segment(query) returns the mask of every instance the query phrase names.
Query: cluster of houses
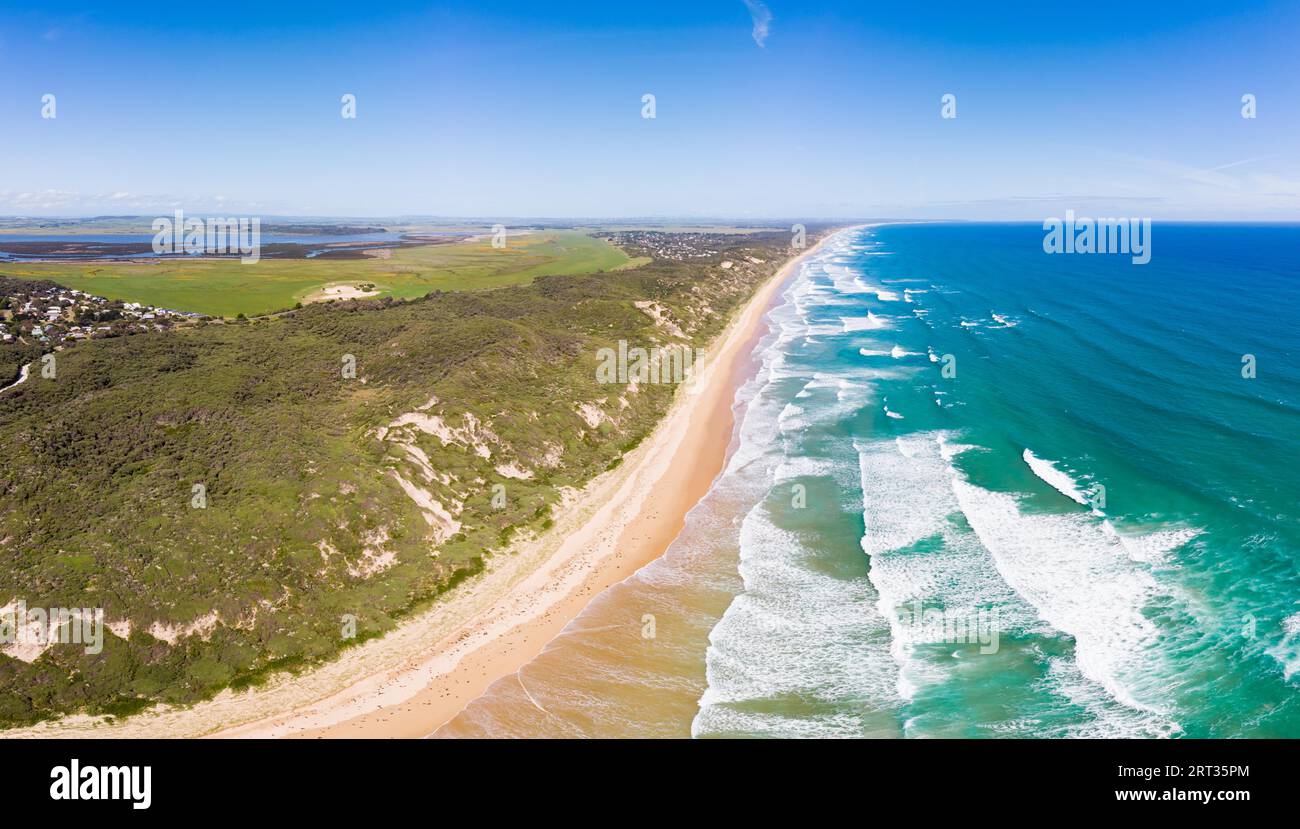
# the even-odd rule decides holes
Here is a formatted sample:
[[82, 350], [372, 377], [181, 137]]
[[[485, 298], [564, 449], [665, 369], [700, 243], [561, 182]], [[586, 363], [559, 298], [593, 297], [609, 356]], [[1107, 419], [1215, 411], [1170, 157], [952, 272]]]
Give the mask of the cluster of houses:
[[636, 231], [621, 231], [599, 234], [615, 245], [631, 252], [643, 253], [659, 260], [687, 261], [715, 256], [728, 245], [729, 240], [734, 240], [735, 236], [721, 233], [693, 232]]
[[148, 306], [139, 303], [110, 300], [81, 291], [41, 282], [30, 282], [4, 278], [0, 285], [0, 344], [41, 345], [51, 348], [74, 344], [78, 340], [119, 336], [146, 331], [165, 330], [199, 315]]

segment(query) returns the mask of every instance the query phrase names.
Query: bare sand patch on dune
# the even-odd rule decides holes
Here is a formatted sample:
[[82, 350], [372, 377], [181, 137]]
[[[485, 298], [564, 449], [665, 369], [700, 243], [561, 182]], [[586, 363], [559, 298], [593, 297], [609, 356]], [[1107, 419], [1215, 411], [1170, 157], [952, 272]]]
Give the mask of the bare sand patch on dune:
[[364, 299], [377, 296], [381, 293], [371, 285], [369, 291], [362, 288], [369, 283], [348, 283], [327, 285], [317, 289], [303, 297], [302, 302], [306, 304], [336, 300]]

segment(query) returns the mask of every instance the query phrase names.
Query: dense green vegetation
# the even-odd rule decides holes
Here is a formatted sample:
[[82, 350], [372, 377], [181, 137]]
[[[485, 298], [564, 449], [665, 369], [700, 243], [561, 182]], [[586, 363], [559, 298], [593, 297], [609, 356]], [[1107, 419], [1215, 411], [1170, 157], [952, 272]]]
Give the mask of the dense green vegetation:
[[329, 259], [263, 259], [247, 266], [236, 259], [179, 259], [165, 262], [6, 263], [4, 273], [21, 278], [44, 279], [100, 296], [170, 309], [232, 318], [241, 313], [252, 316], [290, 308], [326, 284], [370, 283], [384, 296], [413, 298], [434, 290], [453, 291], [488, 289], [529, 282], [541, 275], [593, 273], [628, 266], [629, 256], [606, 242], [577, 231], [551, 230], [510, 238], [505, 249], [493, 248], [487, 239], [448, 244], [409, 247], [393, 250], [389, 258]]
[[[671, 336], [634, 302], [652, 301], [699, 346], [719, 333], [728, 315], [784, 257], [787, 236], [738, 236], [722, 254], [688, 264], [658, 261], [633, 269], [586, 275], [549, 275], [499, 290], [311, 305], [283, 316], [248, 322], [211, 322], [181, 329], [83, 343], [58, 353], [56, 379], [35, 378], [0, 396], [0, 603], [21, 599], [33, 607], [102, 607], [123, 638], [109, 634], [98, 657], [73, 644], [54, 645], [30, 663], [0, 653], [0, 725], [28, 723], [75, 711], [121, 716], [157, 702], [192, 703], [228, 686], [242, 687], [275, 670], [305, 666], [383, 632], [506, 548], [514, 534], [542, 530], [564, 487], [580, 487], [644, 438], [668, 405], [674, 386], [603, 386], [596, 382], [597, 349], [625, 340], [646, 347]], [[356, 638], [344, 638], [344, 614], [356, 616]], [[205, 487], [206, 507], [194, 507], [196, 483]], [[412, 488], [437, 503], [437, 510], [409, 496]]]

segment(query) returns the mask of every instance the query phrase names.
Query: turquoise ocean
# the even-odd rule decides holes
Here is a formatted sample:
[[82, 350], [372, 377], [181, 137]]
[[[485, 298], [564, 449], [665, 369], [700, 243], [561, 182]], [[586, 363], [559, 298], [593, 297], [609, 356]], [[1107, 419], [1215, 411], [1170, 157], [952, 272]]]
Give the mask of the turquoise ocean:
[[[438, 735], [1026, 737], [1300, 737], [1300, 226], [1155, 224], [1149, 264], [1135, 266], [1125, 254], [1045, 254], [1040, 225], [884, 224], [839, 232], [791, 278], [755, 354], [756, 376], [739, 391], [737, 428], [726, 468], [666, 555], [597, 599], [535, 662], [490, 690]], [[644, 637], [646, 613], [659, 620], [656, 637]]]

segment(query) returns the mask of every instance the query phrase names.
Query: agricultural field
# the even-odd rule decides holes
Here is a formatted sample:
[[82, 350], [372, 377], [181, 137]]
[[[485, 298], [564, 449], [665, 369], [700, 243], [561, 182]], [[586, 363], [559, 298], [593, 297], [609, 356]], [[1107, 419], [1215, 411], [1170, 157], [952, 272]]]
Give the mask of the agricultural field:
[[137, 262], [24, 262], [0, 263], [1, 274], [22, 278], [43, 279], [110, 299], [136, 302], [168, 309], [232, 318], [242, 314], [250, 317], [280, 311], [319, 296], [325, 286], [374, 286], [365, 293], [375, 297], [412, 298], [436, 291], [482, 290], [529, 283], [539, 276], [605, 272], [643, 264], [605, 241], [577, 231], [555, 230], [510, 237], [504, 249], [493, 248], [488, 238], [394, 249], [389, 256], [352, 259], [265, 259], [245, 266], [236, 259], [207, 259]]

